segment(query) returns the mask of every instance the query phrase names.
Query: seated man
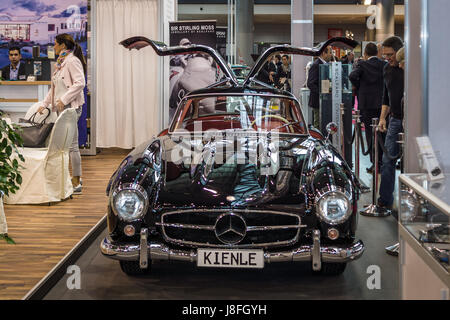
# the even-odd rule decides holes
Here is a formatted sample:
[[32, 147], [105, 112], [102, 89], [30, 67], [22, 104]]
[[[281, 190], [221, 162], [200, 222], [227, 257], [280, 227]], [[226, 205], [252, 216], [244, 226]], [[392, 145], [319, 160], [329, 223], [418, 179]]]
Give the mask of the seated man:
[[9, 47], [9, 56], [10, 64], [2, 68], [2, 73], [1, 75], [4, 80], [21, 80], [25, 81], [26, 77], [25, 64], [20, 61], [22, 57], [20, 51], [20, 47]]

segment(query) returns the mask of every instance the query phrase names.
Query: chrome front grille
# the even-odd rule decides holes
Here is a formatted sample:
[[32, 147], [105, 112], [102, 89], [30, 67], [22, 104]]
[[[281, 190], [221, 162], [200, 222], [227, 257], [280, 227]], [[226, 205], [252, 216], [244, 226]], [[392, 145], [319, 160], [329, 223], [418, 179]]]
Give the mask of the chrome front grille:
[[[263, 210], [254, 210], [232, 209], [228, 210], [206, 209], [195, 209], [193, 210], [181, 210], [162, 213], [160, 221], [155, 224], [160, 227], [164, 239], [168, 242], [180, 245], [194, 247], [253, 248], [265, 248], [286, 246], [297, 242], [302, 225], [299, 215], [282, 212]], [[228, 215], [238, 215], [239, 219], [245, 221], [245, 236], [235, 244], [227, 244], [220, 240], [216, 228], [216, 223], [219, 218]]]

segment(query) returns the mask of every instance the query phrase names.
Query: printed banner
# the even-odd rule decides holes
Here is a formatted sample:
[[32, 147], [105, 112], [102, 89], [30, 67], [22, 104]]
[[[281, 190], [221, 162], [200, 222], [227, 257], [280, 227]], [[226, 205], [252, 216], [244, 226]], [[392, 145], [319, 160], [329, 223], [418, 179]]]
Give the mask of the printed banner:
[[[52, 60], [56, 58], [54, 54], [53, 48], [56, 35], [64, 33], [69, 33], [82, 48], [85, 56], [87, 47], [87, 0], [0, 0], [0, 69], [10, 64], [9, 57], [9, 48], [13, 46], [20, 48], [23, 62], [34, 57], [45, 58], [30, 64], [34, 68], [30, 72], [37, 76], [41, 75], [48, 79], [41, 80], [50, 80], [50, 75], [49, 64], [47, 57]], [[83, 105], [83, 113], [79, 120], [79, 141], [80, 145], [86, 144], [87, 139], [86, 116], [86, 107]], [[45, 65], [47, 69], [43, 69]]]
[[217, 42], [216, 49], [219, 53], [224, 59], [226, 62], [227, 60], [227, 50], [226, 52], [227, 44], [227, 32], [228, 28], [226, 27], [216, 27]]
[[[216, 82], [217, 76], [217, 70], [215, 62], [208, 54], [196, 53], [197, 54], [180, 55], [172, 56], [170, 62], [170, 90], [169, 112], [171, 120], [180, 101], [187, 93], [198, 89], [206, 87]], [[197, 44], [205, 45], [216, 49], [217, 40], [216, 29], [216, 20], [212, 21], [181, 21], [169, 23], [170, 31], [170, 46]]]
[[86, 55], [87, 6], [87, 0], [29, 0], [25, 1], [11, 0], [2, 0], [0, 3], [0, 68], [9, 64], [8, 49], [11, 45], [21, 47], [22, 59], [32, 58], [33, 54], [33, 46], [40, 46], [40, 57], [47, 57], [48, 46], [53, 46], [56, 35], [62, 33], [68, 33], [77, 41]]

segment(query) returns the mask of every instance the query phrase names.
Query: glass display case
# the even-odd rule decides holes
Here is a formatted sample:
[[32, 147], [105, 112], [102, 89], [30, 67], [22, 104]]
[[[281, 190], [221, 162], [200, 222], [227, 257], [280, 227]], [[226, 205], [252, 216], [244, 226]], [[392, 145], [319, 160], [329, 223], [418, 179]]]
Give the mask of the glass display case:
[[[400, 266], [401, 281], [403, 289], [403, 297], [410, 295], [414, 298], [425, 298], [414, 295], [415, 289], [417, 293], [425, 294], [425, 290], [421, 282], [426, 277], [431, 276], [435, 278], [436, 288], [430, 288], [430, 294], [439, 299], [449, 299], [450, 275], [449, 259], [450, 247], [450, 179], [448, 174], [446, 179], [438, 181], [427, 181], [427, 174], [404, 174], [400, 176], [399, 203], [399, 220], [400, 252], [401, 257]], [[421, 279], [416, 278], [418, 273]], [[430, 280], [428, 285], [434, 281]]]

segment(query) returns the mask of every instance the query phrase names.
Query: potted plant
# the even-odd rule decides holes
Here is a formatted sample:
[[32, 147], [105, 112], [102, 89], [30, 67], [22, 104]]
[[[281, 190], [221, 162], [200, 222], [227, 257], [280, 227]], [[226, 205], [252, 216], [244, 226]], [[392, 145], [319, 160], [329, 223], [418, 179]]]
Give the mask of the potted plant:
[[22, 182], [22, 177], [20, 173], [21, 166], [19, 160], [23, 162], [25, 161], [23, 156], [19, 152], [18, 147], [23, 145], [22, 139], [19, 133], [20, 128], [18, 126], [9, 124], [6, 120], [2, 118], [3, 114], [0, 110], [0, 240], [5, 240], [9, 243], [14, 244], [14, 241], [8, 236], [7, 231], [6, 219], [4, 214], [3, 205], [3, 196], [11, 193], [15, 193], [19, 188], [19, 186]]

